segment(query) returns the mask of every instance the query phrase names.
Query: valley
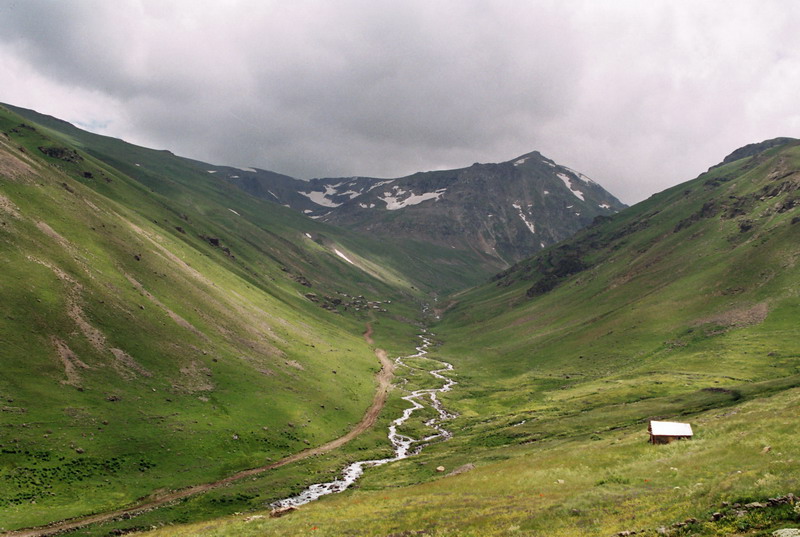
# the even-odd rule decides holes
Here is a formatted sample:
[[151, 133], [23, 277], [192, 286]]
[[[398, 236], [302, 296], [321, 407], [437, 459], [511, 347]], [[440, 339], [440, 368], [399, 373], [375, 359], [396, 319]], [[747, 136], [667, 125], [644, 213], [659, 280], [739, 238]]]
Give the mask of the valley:
[[[774, 529], [800, 526], [800, 457], [796, 411], [800, 398], [800, 145], [793, 139], [775, 139], [738, 150], [704, 174], [627, 208], [591, 180], [534, 152], [504, 163], [416, 174], [399, 179], [319, 179], [303, 185], [274, 172], [216, 166], [94, 135], [53, 118], [7, 105], [0, 113], [0, 261], [2, 269], [0, 412], [0, 529], [5, 536], [142, 534], [148, 536], [409, 535], [770, 535]], [[658, 447], [647, 443], [647, 421], [653, 419], [691, 422], [696, 437]], [[317, 502], [291, 500], [310, 486], [314, 497], [327, 482]], [[473, 216], [477, 212], [503, 216], [496, 228]], [[290, 505], [298, 510], [271, 519], [270, 509]]]

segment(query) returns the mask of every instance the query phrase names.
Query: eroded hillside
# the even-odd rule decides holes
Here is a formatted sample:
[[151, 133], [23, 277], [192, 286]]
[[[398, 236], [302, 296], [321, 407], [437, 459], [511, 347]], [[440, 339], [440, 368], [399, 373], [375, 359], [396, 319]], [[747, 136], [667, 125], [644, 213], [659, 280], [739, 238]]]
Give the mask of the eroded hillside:
[[169, 168], [174, 156], [144, 149], [116, 167], [55, 132], [0, 109], [0, 261], [3, 277], [0, 310], [2, 429], [0, 475], [1, 526], [7, 529], [35, 525], [124, 505], [160, 489], [173, 489], [210, 481], [321, 444], [349, 431], [373, 400], [379, 361], [361, 336], [366, 322], [412, 315], [410, 284], [397, 274], [347, 247], [334, 231], [279, 206], [252, 199], [234, 188]]

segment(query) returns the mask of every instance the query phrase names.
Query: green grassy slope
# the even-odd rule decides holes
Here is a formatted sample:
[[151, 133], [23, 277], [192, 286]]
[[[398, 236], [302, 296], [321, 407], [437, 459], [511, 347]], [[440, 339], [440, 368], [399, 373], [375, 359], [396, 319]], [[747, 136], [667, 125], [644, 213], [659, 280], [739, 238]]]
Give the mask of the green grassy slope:
[[[726, 385], [748, 379], [796, 374], [792, 360], [773, 359], [787, 349], [794, 351], [794, 323], [797, 318], [798, 203], [800, 148], [794, 144], [752, 158], [734, 162], [655, 196], [578, 234], [575, 238], [550, 249], [498, 276], [495, 282], [458, 299], [439, 330], [452, 335], [448, 338], [450, 352], [471, 354], [470, 349], [480, 348], [481, 363], [468, 367], [496, 377], [528, 382], [545, 372], [575, 369], [584, 378], [631, 375], [642, 378], [651, 391], [653, 377], [663, 369], [707, 369], [710, 376], [698, 382]], [[762, 333], [763, 354], [755, 343], [744, 343], [738, 334], [748, 330]], [[712, 372], [732, 378], [716, 378]], [[698, 387], [690, 379], [688, 388]]]
[[[508, 270], [489, 285], [456, 296], [435, 331], [443, 342], [432, 355], [454, 363], [459, 386], [441, 399], [460, 415], [452, 425], [454, 439], [428, 447], [419, 457], [369, 471], [355, 490], [317, 502], [279, 520], [234, 517], [209, 524], [160, 529], [153, 536], [190, 535], [248, 536], [253, 535], [611, 535], [631, 530], [640, 535], [770, 535], [774, 529], [800, 526], [800, 507], [788, 499], [769, 503], [767, 499], [800, 493], [800, 445], [797, 441], [797, 407], [800, 397], [800, 145], [792, 141], [729, 163], [653, 197]], [[663, 447], [647, 444], [647, 419], [687, 421], [693, 424], [696, 438]], [[475, 468], [454, 477], [445, 474], [468, 463]]]
[[[231, 221], [230, 209], [240, 212], [247, 209], [247, 219], [260, 233], [271, 232], [273, 241], [281, 246], [260, 254], [266, 254], [284, 264], [292, 262], [291, 242], [306, 240], [301, 231], [309, 232], [316, 241], [330, 250], [334, 247], [352, 254], [361, 258], [362, 266], [391, 286], [414, 287], [427, 292], [450, 292], [485, 281], [488, 271], [469, 270], [475, 261], [471, 253], [438, 248], [426, 243], [412, 240], [395, 241], [377, 240], [361, 234], [322, 224], [274, 203], [254, 199], [227, 181], [215, 178], [212, 172], [220, 167], [177, 156], [168, 151], [148, 149], [116, 139], [87, 132], [61, 120], [26, 109], [4, 104], [8, 109], [43, 127], [49, 135], [83, 151], [134, 179], [147, 190], [164, 197], [181, 206], [185, 214], [199, 213], [216, 221]], [[93, 188], [127, 206], [135, 202], [127, 192], [112, 188], [97, 179], [86, 182]], [[238, 226], [227, 229], [230, 239], [247, 240], [258, 233], [251, 227]], [[305, 267], [309, 273], [306, 277], [324, 277], [328, 267]], [[352, 274], [341, 275], [334, 272], [329, 282], [351, 279]], [[137, 210], [147, 211], [151, 201], [149, 197]], [[371, 280], [362, 278], [360, 284]]]
[[[0, 107], [0, 377], [0, 528], [11, 529], [119, 507], [156, 491], [207, 482], [338, 437], [355, 424], [373, 399], [378, 361], [361, 336], [367, 320], [388, 328], [416, 314], [413, 285], [397, 272], [348, 247], [359, 242], [280, 206], [253, 199], [235, 189], [174, 167], [175, 156], [125, 145], [128, 155], [111, 156], [101, 148], [85, 151], [60, 134]], [[352, 256], [356, 266], [339, 258], [334, 247]], [[388, 339], [380, 343], [401, 346], [403, 341]], [[364, 304], [379, 301], [381, 310]]]

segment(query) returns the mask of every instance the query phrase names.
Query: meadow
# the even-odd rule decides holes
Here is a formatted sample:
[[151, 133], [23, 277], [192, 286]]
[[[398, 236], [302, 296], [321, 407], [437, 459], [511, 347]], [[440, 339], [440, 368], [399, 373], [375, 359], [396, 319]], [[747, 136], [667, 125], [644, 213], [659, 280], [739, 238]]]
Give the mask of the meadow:
[[[636, 206], [511, 269], [485, 286], [449, 297], [443, 319], [431, 328], [441, 342], [430, 355], [455, 364], [456, 389], [442, 397], [447, 407], [460, 415], [452, 424], [454, 438], [430, 446], [419, 456], [368, 472], [353, 490], [313, 503], [284, 518], [270, 520], [263, 510], [191, 526], [160, 528], [146, 535], [465, 535], [654, 535], [770, 535], [773, 530], [800, 525], [800, 509], [792, 495], [800, 494], [800, 453], [797, 441], [797, 403], [800, 396], [800, 309], [796, 210], [798, 149], [793, 146], [725, 165]], [[695, 438], [662, 446], [648, 444], [648, 419], [685, 421], [694, 425]], [[550, 277], [546, 293], [536, 283]], [[455, 468], [473, 468], [448, 477]]]
[[[387, 456], [386, 427], [408, 405], [400, 398], [414, 388], [434, 386], [428, 358], [410, 359], [397, 378], [377, 425], [339, 450], [275, 469], [140, 515], [81, 529], [73, 534], [92, 536], [137, 532], [153, 536], [190, 535], [464, 535], [768, 535], [775, 529], [800, 526], [798, 469], [797, 406], [800, 396], [799, 147], [792, 143], [725, 164], [593, 225], [477, 286], [458, 292], [481, 275], [460, 273], [468, 257], [381, 243], [315, 222], [285, 208], [248, 197], [233, 186], [212, 179], [201, 163], [87, 134], [45, 117], [38, 126], [6, 109], [0, 115], [0, 262], [4, 276], [0, 306], [0, 402], [0, 527], [11, 530], [132, 505], [166, 491], [211, 482], [342, 436], [359, 420], [375, 394], [376, 346], [395, 357], [411, 354], [424, 327], [435, 335], [429, 358], [454, 364], [455, 388], [440, 398], [457, 417], [447, 425], [455, 437], [431, 444], [415, 457], [367, 471], [351, 490], [319, 500], [281, 518], [269, 518], [269, 504], [335, 474], [350, 461]], [[646, 443], [649, 419], [691, 422], [695, 438], [660, 447]], [[404, 426], [406, 434], [425, 436], [424, 411]], [[374, 345], [362, 336], [368, 322], [373, 328]], [[439, 262], [451, 263], [452, 273], [435, 269]]]

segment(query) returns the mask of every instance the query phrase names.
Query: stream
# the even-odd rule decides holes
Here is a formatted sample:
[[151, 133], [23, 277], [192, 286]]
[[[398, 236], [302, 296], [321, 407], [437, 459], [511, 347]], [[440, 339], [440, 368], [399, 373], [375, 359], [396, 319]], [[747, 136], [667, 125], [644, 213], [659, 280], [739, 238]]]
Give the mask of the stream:
[[[353, 462], [345, 468], [340, 478], [329, 482], [313, 484], [297, 495], [269, 504], [274, 510], [290, 507], [298, 507], [326, 495], [344, 491], [354, 483], [364, 472], [364, 468], [375, 467], [407, 458], [420, 452], [425, 445], [436, 439], [446, 440], [452, 437], [452, 433], [441, 426], [441, 422], [457, 417], [445, 409], [436, 395], [449, 391], [456, 382], [441, 373], [453, 371], [453, 366], [446, 362], [434, 360], [442, 364], [442, 368], [429, 371], [431, 375], [445, 382], [438, 388], [416, 390], [401, 398], [413, 404], [410, 408], [405, 409], [400, 417], [392, 421], [388, 429], [388, 438], [394, 450], [394, 457]], [[398, 428], [409, 419], [414, 412], [427, 406], [435, 410], [438, 416], [425, 421], [425, 425], [433, 429], [435, 433], [418, 440], [397, 432]], [[417, 353], [409, 356], [399, 357], [394, 361], [397, 366], [408, 367], [403, 360], [425, 356], [431, 342], [424, 334], [419, 336], [422, 340], [422, 344], [416, 348]]]

